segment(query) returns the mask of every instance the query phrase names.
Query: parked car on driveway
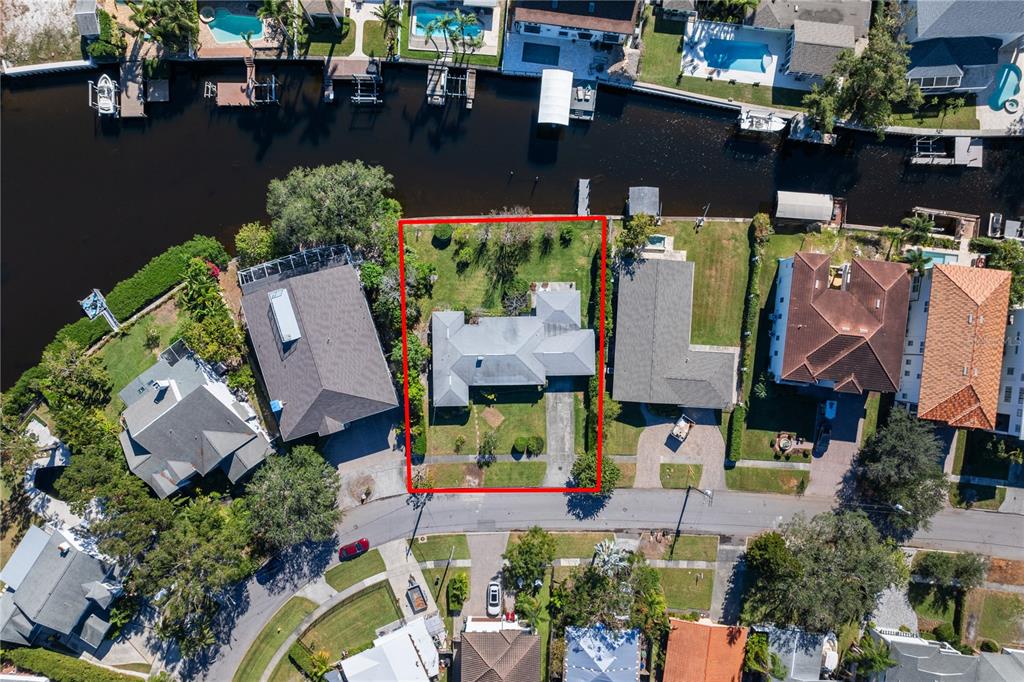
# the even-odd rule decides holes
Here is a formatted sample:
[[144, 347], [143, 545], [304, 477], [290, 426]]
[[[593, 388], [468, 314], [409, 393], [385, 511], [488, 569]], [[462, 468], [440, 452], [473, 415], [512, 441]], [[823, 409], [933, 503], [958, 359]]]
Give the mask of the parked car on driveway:
[[501, 613], [501, 587], [499, 581], [493, 579], [488, 585], [487, 590], [486, 613], [488, 617], [498, 617]]
[[338, 555], [339, 561], [344, 561], [352, 559], [368, 551], [369, 547], [369, 541], [365, 538], [360, 539], [339, 548]]

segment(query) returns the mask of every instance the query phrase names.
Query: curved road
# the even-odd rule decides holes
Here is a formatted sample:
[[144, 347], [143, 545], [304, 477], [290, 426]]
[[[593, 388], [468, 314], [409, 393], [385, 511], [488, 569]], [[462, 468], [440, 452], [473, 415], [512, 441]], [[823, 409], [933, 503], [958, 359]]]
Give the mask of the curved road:
[[[421, 534], [507, 531], [538, 525], [550, 530], [604, 530], [635, 531], [665, 529], [745, 537], [779, 525], [800, 511], [810, 516], [833, 508], [834, 500], [822, 497], [796, 497], [716, 491], [712, 505], [696, 491], [623, 489], [615, 492], [604, 509], [588, 518], [578, 519], [567, 510], [567, 498], [559, 494], [486, 494], [438, 495], [419, 508], [411, 498], [402, 496], [379, 500], [346, 512], [337, 532], [341, 544], [366, 536], [373, 545]], [[276, 610], [309, 580], [316, 578], [331, 560], [336, 544], [309, 559], [308, 555], [292, 560], [308, 570], [289, 573], [288, 564], [271, 574], [252, 579], [240, 588], [239, 603], [245, 604], [232, 625], [231, 641], [217, 650], [206, 671], [192, 670], [194, 677], [210, 680], [229, 680], [254, 639]], [[909, 544], [925, 548], [978, 552], [1001, 557], [1024, 560], [1024, 517], [1012, 514], [946, 509], [933, 518], [931, 530], [918, 532]]]

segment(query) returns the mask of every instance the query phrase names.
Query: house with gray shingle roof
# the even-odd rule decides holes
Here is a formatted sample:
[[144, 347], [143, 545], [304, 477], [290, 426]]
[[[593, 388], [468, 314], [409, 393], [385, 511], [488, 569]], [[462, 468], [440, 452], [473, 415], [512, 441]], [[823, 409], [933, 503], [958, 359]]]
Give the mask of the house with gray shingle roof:
[[149, 485], [160, 498], [165, 498], [218, 468], [223, 470], [231, 482], [235, 483], [266, 458], [272, 449], [255, 413], [249, 405], [237, 399], [213, 370], [179, 342], [162, 354], [158, 363], [135, 378], [118, 394], [127, 406], [122, 415], [123, 430], [119, 438], [129, 469]]
[[898, 663], [877, 677], [882, 682], [934, 682], [939, 679], [948, 682], [1018, 682], [1024, 678], [1024, 650], [1004, 648], [1000, 653], [983, 652], [979, 655], [966, 655], [943, 642], [922, 639], [914, 634], [882, 629], [871, 630], [871, 635], [888, 643], [890, 656]]
[[1024, 4], [1018, 0], [910, 0], [908, 18], [904, 29], [911, 47], [907, 79], [918, 84], [926, 95], [947, 92], [976, 92], [991, 86], [1001, 63], [1008, 62], [1024, 45]]
[[306, 267], [287, 269], [258, 267], [275, 273], [241, 282], [243, 312], [268, 397], [280, 409], [275, 412], [281, 437], [286, 441], [313, 434], [323, 437], [340, 431], [353, 422], [398, 407], [398, 399], [361, 284], [358, 271], [348, 258], [317, 260]]
[[76, 651], [93, 651], [100, 646], [109, 628], [109, 607], [122, 590], [112, 566], [100, 558], [86, 552], [71, 535], [59, 529], [53, 530], [31, 526], [7, 562], [0, 575], [5, 588], [0, 597], [0, 640], [6, 645], [46, 645], [52, 637], [63, 646]]
[[508, 317], [484, 317], [467, 324], [463, 311], [439, 311], [432, 314], [431, 324], [433, 404], [437, 407], [464, 407], [469, 405], [469, 388], [476, 386], [544, 386], [549, 376], [592, 376], [595, 371], [595, 338], [593, 330], [581, 328], [580, 293], [574, 288], [553, 286], [536, 292], [534, 315]]
[[615, 325], [612, 397], [618, 401], [680, 405], [686, 407], [722, 409], [735, 403], [739, 348], [733, 347], [696, 345], [691, 343], [692, 301], [695, 265], [685, 260], [685, 252], [673, 251], [670, 247], [662, 251], [647, 251], [642, 259], [626, 265], [618, 275]]

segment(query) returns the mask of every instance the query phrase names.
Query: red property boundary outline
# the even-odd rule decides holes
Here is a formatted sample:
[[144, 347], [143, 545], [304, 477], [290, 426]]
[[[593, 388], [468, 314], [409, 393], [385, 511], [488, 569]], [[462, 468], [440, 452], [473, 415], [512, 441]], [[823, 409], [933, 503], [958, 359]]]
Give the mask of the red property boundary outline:
[[[602, 473], [603, 398], [604, 384], [605, 319], [608, 219], [603, 215], [578, 216], [547, 215], [543, 216], [499, 216], [399, 219], [398, 224], [398, 242], [402, 328], [402, 346], [403, 392], [406, 462], [406, 482], [409, 493], [564, 493], [597, 493], [601, 491]], [[561, 487], [491, 488], [487, 487], [419, 488], [412, 486], [412, 454], [411, 449], [407, 328], [406, 317], [406, 284], [404, 253], [404, 229], [406, 225], [469, 224], [498, 223], [500, 222], [544, 223], [549, 222], [601, 222], [601, 264], [597, 366], [597, 374], [599, 378], [597, 440], [596, 450], [597, 464], [597, 478], [595, 487]], [[424, 464], [428, 463], [428, 456], [424, 455]]]

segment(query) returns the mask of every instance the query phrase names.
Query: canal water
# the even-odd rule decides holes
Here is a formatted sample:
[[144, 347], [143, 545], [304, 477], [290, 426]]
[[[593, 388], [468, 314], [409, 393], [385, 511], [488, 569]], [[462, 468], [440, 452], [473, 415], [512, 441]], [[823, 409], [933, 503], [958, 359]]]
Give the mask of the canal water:
[[0, 384], [7, 387], [34, 361], [59, 327], [81, 315], [76, 302], [94, 287], [106, 290], [168, 246], [201, 232], [229, 242], [240, 223], [264, 218], [267, 181], [298, 165], [318, 165], [353, 159], [384, 165], [394, 175], [397, 194], [408, 216], [472, 214], [523, 204], [536, 212], [573, 212], [577, 178], [591, 178], [592, 212], [621, 213], [629, 185], [659, 185], [666, 215], [694, 215], [710, 202], [710, 215], [747, 216], [769, 205], [777, 189], [831, 193], [849, 198], [849, 222], [868, 224], [895, 223], [915, 204], [987, 214], [994, 209], [1013, 216], [1024, 212], [1024, 145], [1020, 140], [987, 143], [984, 170], [910, 168], [906, 161], [908, 140], [892, 138], [880, 143], [873, 135], [847, 135], [837, 149], [789, 144], [770, 146], [737, 137], [732, 113], [606, 88], [599, 93], [596, 121], [551, 133], [535, 126], [539, 81], [480, 74], [474, 109], [429, 107], [424, 102], [424, 70], [412, 66], [387, 68], [385, 104], [379, 108], [358, 108], [347, 102], [347, 86], [338, 87], [336, 105], [320, 103], [320, 70], [314, 65], [279, 65], [275, 69], [282, 83], [281, 105], [252, 110], [216, 108], [202, 97], [204, 80], [212, 74], [241, 74], [241, 66], [201, 64], [175, 68], [170, 103], [150, 105], [147, 120], [100, 122], [87, 105], [87, 72], [3, 80], [0, 161], [0, 304]]

